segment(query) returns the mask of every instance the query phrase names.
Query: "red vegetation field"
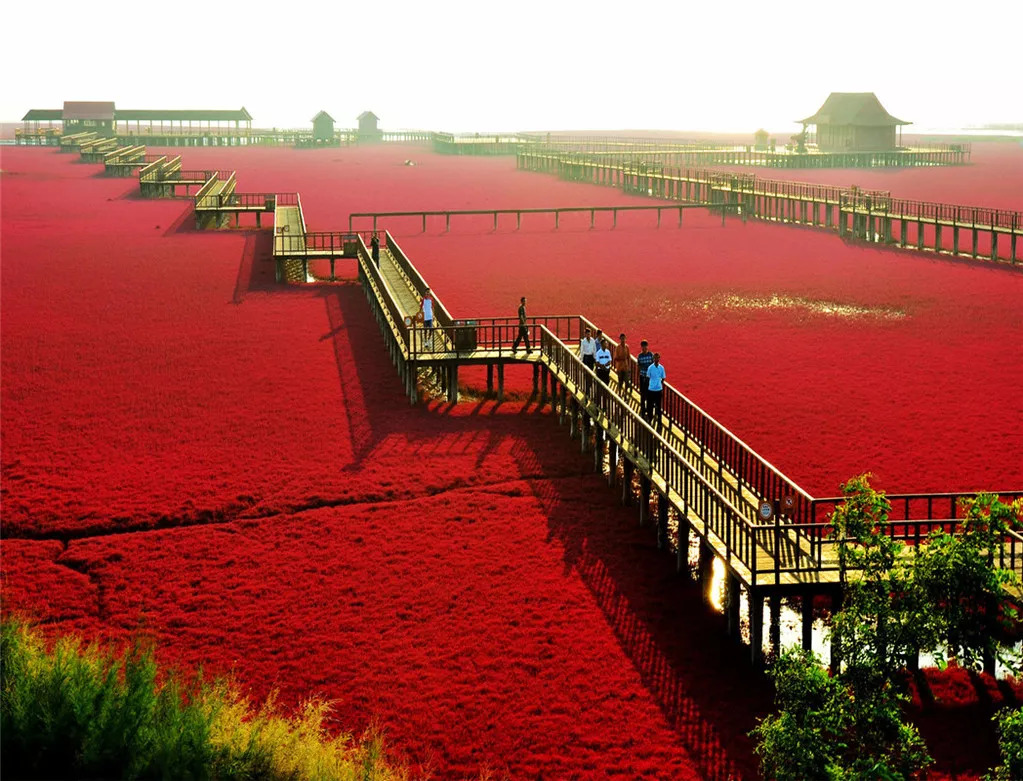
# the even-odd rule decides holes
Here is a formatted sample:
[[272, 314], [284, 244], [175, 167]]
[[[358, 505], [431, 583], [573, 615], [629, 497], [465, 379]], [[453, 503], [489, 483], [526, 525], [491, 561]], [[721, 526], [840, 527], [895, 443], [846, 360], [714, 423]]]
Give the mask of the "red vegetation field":
[[[338, 721], [357, 729], [376, 719], [399, 756], [446, 779], [490, 770], [513, 777], [754, 777], [756, 766], [745, 734], [770, 706], [769, 687], [722, 638], [719, 620], [652, 550], [652, 539], [603, 487], [552, 420], [528, 402], [407, 405], [361, 291], [355, 283], [295, 290], [275, 286], [266, 236], [250, 230], [196, 234], [186, 201], [141, 201], [135, 180], [104, 179], [94, 167], [47, 149], [6, 149], [2, 161], [2, 409], [3, 589], [5, 609], [28, 610], [53, 628], [122, 638], [141, 625], [156, 636], [167, 662], [236, 673], [256, 697], [279, 685], [287, 703], [315, 693], [338, 700]], [[813, 493], [834, 493], [841, 479], [870, 468], [889, 491], [1023, 487], [1021, 275], [1011, 270], [843, 244], [831, 235], [783, 226], [738, 223], [688, 211], [684, 228], [653, 228], [650, 214], [621, 219], [616, 231], [565, 218], [559, 232], [545, 216], [491, 230], [488, 218], [433, 225], [421, 236], [415, 221], [393, 225], [399, 240], [455, 315], [512, 313], [519, 295], [529, 295], [531, 313], [583, 313], [610, 330], [648, 337], [665, 356], [671, 381]], [[439, 158], [414, 147], [349, 150], [181, 149], [187, 167], [238, 168], [239, 191], [300, 191], [310, 229], [343, 229], [349, 211], [639, 203], [616, 192], [514, 170], [511, 159]], [[984, 740], [932, 746], [945, 772], [979, 773], [991, 759], [990, 704], [952, 687], [929, 717], [936, 735], [967, 705]], [[937, 189], [950, 169], [927, 169]]]

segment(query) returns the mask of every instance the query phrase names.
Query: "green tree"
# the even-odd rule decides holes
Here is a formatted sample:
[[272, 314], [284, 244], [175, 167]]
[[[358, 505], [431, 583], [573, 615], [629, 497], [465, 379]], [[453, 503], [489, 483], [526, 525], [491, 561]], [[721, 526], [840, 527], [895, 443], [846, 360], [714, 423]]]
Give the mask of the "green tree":
[[[1001, 545], [1008, 531], [1023, 519], [1023, 501], [1005, 505], [993, 494], [983, 494], [962, 503], [963, 517], [955, 534], [940, 532], [933, 534], [914, 559], [914, 579], [924, 598], [927, 611], [926, 620], [932, 624], [935, 638], [943, 642], [948, 656], [957, 658], [963, 666], [976, 667], [985, 656], [997, 657], [1018, 672], [1020, 663], [1002, 650], [997, 641], [999, 623], [1012, 621], [1017, 616], [1006, 587], [1018, 582], [1014, 572], [999, 566]], [[936, 641], [931, 651], [937, 655], [943, 651]]]
[[908, 657], [934, 645], [934, 627], [932, 622], [920, 619], [927, 614], [926, 596], [915, 582], [912, 562], [903, 543], [886, 534], [890, 505], [884, 494], [871, 488], [869, 473], [849, 480], [841, 487], [846, 500], [832, 514], [832, 537], [837, 541], [839, 561], [844, 594], [842, 608], [833, 618], [831, 629], [833, 647], [851, 678], [863, 677], [857, 687], [866, 691], [882, 682], [893, 680], [896, 672], [904, 668]]

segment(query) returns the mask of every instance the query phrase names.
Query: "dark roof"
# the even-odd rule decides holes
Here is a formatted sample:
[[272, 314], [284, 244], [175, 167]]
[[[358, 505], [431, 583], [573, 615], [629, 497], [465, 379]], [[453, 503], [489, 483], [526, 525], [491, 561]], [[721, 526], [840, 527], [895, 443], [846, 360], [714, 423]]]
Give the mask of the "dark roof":
[[832, 92], [816, 114], [799, 121], [802, 124], [848, 125], [874, 127], [912, 124], [890, 115], [880, 102], [874, 93], [848, 93]]
[[61, 120], [64, 112], [60, 109], [31, 109], [22, 119], [22, 121], [46, 121]]
[[321, 110], [317, 115], [313, 117], [311, 121], [315, 122], [322, 118], [327, 118], [331, 123], [335, 122], [334, 118], [325, 111]]
[[63, 106], [62, 119], [67, 120], [114, 120], [115, 104], [111, 101], [93, 101], [79, 102], [65, 101]]
[[128, 121], [187, 121], [192, 120], [207, 121], [250, 121], [252, 117], [243, 106], [240, 110], [169, 110], [165, 109], [155, 110], [118, 110], [116, 114], [117, 120]]
[[357, 117], [357, 121], [361, 121], [366, 118], [371, 118], [376, 120], [380, 120], [373, 112], [369, 111], [365, 111]]

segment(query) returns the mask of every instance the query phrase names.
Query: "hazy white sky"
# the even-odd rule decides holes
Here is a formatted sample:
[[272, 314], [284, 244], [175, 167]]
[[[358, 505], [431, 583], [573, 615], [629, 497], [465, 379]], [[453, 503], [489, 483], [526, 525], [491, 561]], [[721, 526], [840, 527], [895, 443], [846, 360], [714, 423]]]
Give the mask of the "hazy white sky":
[[403, 2], [344, 0], [337, 3], [114, 0], [91, 5], [59, 1], [8, 3], [0, 18], [4, 31], [0, 60], [0, 121], [18, 121], [29, 108], [59, 108], [65, 100], [114, 100], [119, 108], [248, 108], [257, 126], [303, 126], [322, 108], [346, 127], [366, 108], [381, 116], [381, 127], [461, 131], [484, 130], [574, 129], [787, 130], [817, 109], [830, 91], [874, 91], [891, 113], [921, 128], [996, 122], [1023, 122], [1023, 0], [811, 0], [806, 2], [737, 0], [584, 2], [555, 0]]

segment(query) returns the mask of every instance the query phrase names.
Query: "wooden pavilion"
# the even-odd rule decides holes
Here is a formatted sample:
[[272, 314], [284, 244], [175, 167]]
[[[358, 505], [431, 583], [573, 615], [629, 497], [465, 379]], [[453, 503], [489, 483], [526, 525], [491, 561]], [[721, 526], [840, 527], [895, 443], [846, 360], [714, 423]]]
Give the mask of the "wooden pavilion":
[[60, 122], [64, 136], [77, 132], [89, 131], [106, 136], [122, 134], [157, 133], [168, 131], [178, 133], [218, 128], [239, 130], [244, 129], [251, 130], [252, 117], [244, 107], [237, 110], [180, 110], [166, 109], [144, 110], [116, 110], [114, 102], [76, 102], [66, 101], [62, 109], [32, 109], [22, 118], [26, 131], [38, 132], [43, 121], [49, 127]]
[[[807, 135], [807, 140], [815, 141], [821, 152], [866, 152], [894, 150], [901, 145], [901, 127], [911, 123], [892, 116], [882, 105], [874, 93], [847, 93], [833, 92], [815, 114], [799, 121], [803, 126], [803, 131], [807, 134], [807, 127], [813, 125], [817, 133]], [[897, 143], [896, 134], [897, 128], [899, 137]]]
[[312, 118], [313, 130], [313, 140], [314, 144], [332, 144], [334, 137], [334, 132], [335, 122], [334, 118], [325, 111], [321, 110], [317, 115]]
[[358, 137], [359, 141], [377, 141], [382, 140], [382, 132], [378, 127], [379, 118], [372, 111], [365, 111], [358, 116]]
[[80, 132], [93, 132], [101, 136], [111, 136], [115, 134], [115, 104], [111, 101], [65, 101], [61, 115], [65, 134]]

